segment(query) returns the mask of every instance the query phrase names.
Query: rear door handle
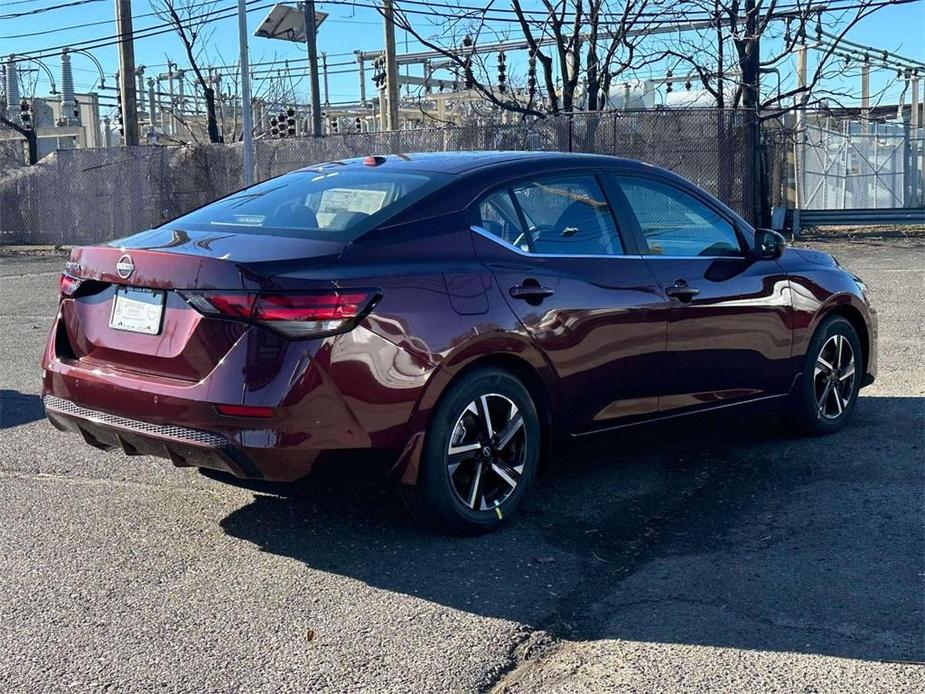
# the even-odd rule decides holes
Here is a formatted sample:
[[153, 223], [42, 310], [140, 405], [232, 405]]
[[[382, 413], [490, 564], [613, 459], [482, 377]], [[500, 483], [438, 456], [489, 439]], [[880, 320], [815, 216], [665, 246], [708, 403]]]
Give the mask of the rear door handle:
[[521, 285], [512, 287], [508, 291], [513, 298], [538, 302], [555, 294], [553, 289], [540, 286], [539, 284], [529, 284], [525, 283]]
[[678, 280], [671, 286], [665, 288], [665, 293], [670, 297], [672, 297], [684, 302], [690, 301], [692, 298], [700, 293], [699, 289], [689, 286], [687, 282], [683, 280]]

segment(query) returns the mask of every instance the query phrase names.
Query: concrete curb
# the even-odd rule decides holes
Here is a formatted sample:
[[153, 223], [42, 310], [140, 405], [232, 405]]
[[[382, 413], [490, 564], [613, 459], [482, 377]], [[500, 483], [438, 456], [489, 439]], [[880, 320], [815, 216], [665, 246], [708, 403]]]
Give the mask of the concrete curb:
[[0, 245], [0, 257], [7, 256], [14, 256], [27, 255], [40, 256], [44, 255], [55, 256], [64, 256], [69, 255], [72, 247], [63, 245], [10, 245], [8, 246]]

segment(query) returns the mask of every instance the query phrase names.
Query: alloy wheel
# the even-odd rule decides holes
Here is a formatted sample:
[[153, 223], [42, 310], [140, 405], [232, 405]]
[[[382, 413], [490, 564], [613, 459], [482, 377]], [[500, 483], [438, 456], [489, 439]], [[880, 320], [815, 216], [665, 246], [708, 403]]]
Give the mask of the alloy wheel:
[[527, 441], [523, 418], [514, 402], [506, 396], [495, 393], [481, 394], [467, 405], [457, 419], [451, 435], [446, 458], [447, 469], [451, 486], [458, 500], [465, 506], [476, 511], [485, 511], [498, 507], [514, 492], [523, 474], [527, 450]]
[[820, 417], [831, 420], [839, 418], [845, 411], [853, 393], [855, 377], [855, 355], [850, 341], [844, 335], [834, 334], [824, 343], [817, 358], [814, 370], [814, 389], [817, 412]]

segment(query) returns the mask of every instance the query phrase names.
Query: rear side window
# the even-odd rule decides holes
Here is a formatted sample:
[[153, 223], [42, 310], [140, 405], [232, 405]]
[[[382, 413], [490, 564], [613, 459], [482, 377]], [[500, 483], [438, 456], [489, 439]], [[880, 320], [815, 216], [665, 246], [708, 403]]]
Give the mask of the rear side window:
[[525, 251], [529, 251], [518, 214], [508, 190], [504, 189], [486, 197], [479, 205], [479, 211], [482, 228], [512, 245], [518, 246]]
[[417, 173], [398, 173], [379, 170], [335, 169], [326, 168], [292, 173], [254, 186], [212, 203], [170, 222], [168, 226], [198, 230], [226, 230], [231, 232], [273, 236], [288, 236], [349, 242], [444, 183], [445, 176]]
[[567, 175], [521, 181], [484, 198], [479, 206], [482, 228], [528, 253], [562, 255], [622, 255], [623, 248], [607, 201], [594, 175]]
[[664, 183], [641, 178], [619, 177], [619, 183], [639, 224], [646, 246], [643, 251], [650, 255], [683, 257], [706, 256], [740, 256], [742, 252], [738, 237], [732, 224], [712, 209], [687, 193]]

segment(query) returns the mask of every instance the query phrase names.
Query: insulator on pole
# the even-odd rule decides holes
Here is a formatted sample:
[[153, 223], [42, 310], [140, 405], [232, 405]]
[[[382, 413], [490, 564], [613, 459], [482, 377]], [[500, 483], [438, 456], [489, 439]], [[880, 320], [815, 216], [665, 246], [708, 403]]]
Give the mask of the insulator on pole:
[[63, 48], [61, 55], [61, 80], [60, 113], [59, 124], [63, 126], [79, 125], [79, 117], [75, 117], [76, 103], [72, 66], [68, 48]]

